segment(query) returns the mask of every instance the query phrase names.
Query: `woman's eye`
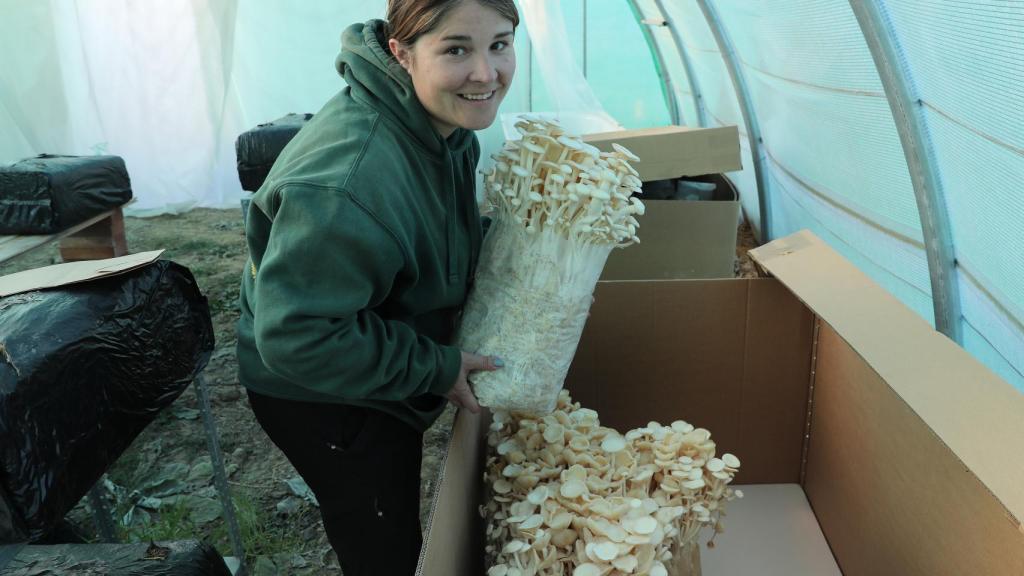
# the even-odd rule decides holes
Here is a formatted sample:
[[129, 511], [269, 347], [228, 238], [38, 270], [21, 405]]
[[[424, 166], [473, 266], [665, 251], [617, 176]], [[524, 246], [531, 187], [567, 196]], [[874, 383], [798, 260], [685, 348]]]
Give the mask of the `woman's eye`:
[[466, 53], [466, 50], [462, 47], [451, 47], [445, 52], [448, 54], [454, 56], [460, 56]]
[[492, 46], [492, 50], [498, 51], [502, 51], [508, 47], [509, 46], [508, 42], [502, 41], [497, 41], [499, 42], [495, 42]]

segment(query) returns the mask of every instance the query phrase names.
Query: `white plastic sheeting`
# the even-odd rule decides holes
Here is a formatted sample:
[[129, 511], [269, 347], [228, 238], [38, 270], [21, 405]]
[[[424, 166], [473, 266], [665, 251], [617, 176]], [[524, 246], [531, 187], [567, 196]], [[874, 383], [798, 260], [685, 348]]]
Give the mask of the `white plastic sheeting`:
[[[618, 130], [623, 126], [607, 113], [591, 88], [575, 58], [569, 40], [561, 5], [557, 0], [521, 0], [523, 20], [529, 33], [533, 61], [540, 72], [552, 101], [551, 111], [555, 113], [557, 120], [568, 130], [575, 133], [592, 133]], [[511, 136], [510, 131], [505, 129], [506, 136]]]
[[[924, 318], [934, 321], [931, 285], [920, 214], [897, 127], [870, 50], [848, 0], [708, 0], [733, 47], [761, 133], [767, 178], [759, 191], [740, 102], [706, 17], [695, 0], [527, 0], [515, 46], [520, 70], [501, 112], [601, 110], [626, 128], [664, 125], [676, 113], [684, 124], [739, 125], [744, 169], [728, 175], [739, 188], [745, 216], [759, 226], [759, 194], [769, 194], [773, 237], [809, 227]], [[384, 15], [385, 1], [183, 0], [52, 0], [48, 2], [0, 0], [0, 163], [42, 152], [79, 154], [112, 153], [125, 157], [139, 200], [133, 211], [144, 214], [184, 210], [194, 206], [235, 206], [240, 192], [235, 174], [233, 141], [240, 132], [289, 112], [314, 112], [343, 84], [332, 67], [341, 29], [350, 23]], [[963, 346], [1024, 392], [1024, 0], [877, 0], [900, 57], [893, 64], [917, 99], [929, 153], [934, 159], [955, 252]], [[486, 155], [496, 150], [504, 138], [499, 124], [479, 133]], [[528, 28], [554, 30], [531, 45]]]
[[[732, 40], [761, 129], [769, 173], [767, 189], [758, 191], [750, 174], [732, 175], [743, 195], [744, 213], [757, 223], [757, 193], [771, 195], [773, 237], [806, 227], [814, 231], [924, 318], [934, 321], [931, 285], [920, 216], [899, 135], [874, 61], [848, 0], [767, 0], [756, 2], [708, 1], [717, 7], [723, 28]], [[945, 204], [935, 208], [948, 211], [956, 261], [964, 347], [1024, 392], [1024, 232], [1024, 72], [1024, 2], [993, 0], [935, 1], [891, 0], [879, 2], [901, 58], [894, 63], [923, 107], [926, 143], [935, 161]], [[653, 0], [637, 0], [648, 18], [669, 17], [677, 26], [693, 66], [695, 83], [704, 94], [710, 124], [741, 123], [736, 110], [737, 100], [718, 51], [695, 0], [664, 1], [662, 14]], [[655, 35], [665, 54], [674, 50], [668, 34]]]
[[124, 157], [137, 199], [128, 213], [142, 215], [184, 211], [196, 206], [237, 206], [241, 191], [235, 167], [234, 140], [240, 132], [290, 112], [314, 111], [344, 84], [332, 68], [343, 24], [383, 15], [384, 2], [320, 2], [167, 0], [156, 3], [133, 0], [55, 0], [51, 2], [0, 1], [0, 162], [8, 162], [39, 153], [114, 154]]

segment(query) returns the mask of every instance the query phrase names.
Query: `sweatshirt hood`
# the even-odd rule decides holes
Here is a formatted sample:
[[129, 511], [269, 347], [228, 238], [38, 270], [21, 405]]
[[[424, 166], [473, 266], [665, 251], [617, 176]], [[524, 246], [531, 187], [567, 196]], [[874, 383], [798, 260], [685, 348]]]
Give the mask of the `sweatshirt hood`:
[[434, 127], [427, 112], [416, 95], [411, 78], [408, 73], [388, 51], [386, 36], [386, 21], [376, 19], [349, 26], [342, 34], [342, 49], [336, 60], [336, 69], [351, 89], [353, 96], [389, 117], [417, 143], [431, 153], [439, 154], [447, 148], [453, 152], [462, 152], [471, 144], [472, 132], [459, 127], [446, 141]]

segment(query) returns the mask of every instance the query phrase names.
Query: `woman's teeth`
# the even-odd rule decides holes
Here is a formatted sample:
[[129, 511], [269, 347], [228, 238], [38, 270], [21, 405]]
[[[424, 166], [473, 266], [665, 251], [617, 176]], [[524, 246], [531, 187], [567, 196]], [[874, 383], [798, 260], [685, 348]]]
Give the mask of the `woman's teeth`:
[[459, 96], [465, 99], [475, 101], [481, 101], [490, 99], [494, 95], [494, 91], [482, 94], [460, 94]]

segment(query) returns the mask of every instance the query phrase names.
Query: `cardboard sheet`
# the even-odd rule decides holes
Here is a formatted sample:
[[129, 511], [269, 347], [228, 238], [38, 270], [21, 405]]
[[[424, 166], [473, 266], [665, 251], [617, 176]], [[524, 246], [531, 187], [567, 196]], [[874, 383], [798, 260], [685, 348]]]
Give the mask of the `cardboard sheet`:
[[653, 128], [589, 134], [582, 139], [604, 151], [611, 151], [613, 142], [623, 145], [642, 160], [634, 164], [643, 181], [661, 180], [686, 176], [724, 173], [742, 169], [737, 126], [698, 128], [679, 126], [666, 126]]
[[416, 576], [479, 576], [485, 574], [483, 542], [485, 525], [477, 509], [483, 498], [482, 474], [484, 461], [485, 435], [490, 420], [487, 412], [477, 415], [461, 409], [456, 417], [444, 463], [441, 470], [417, 569]]
[[937, 332], [924, 320], [883, 289], [813, 234], [805, 231], [751, 250], [751, 256], [775, 276], [836, 330], [867, 363], [910, 407], [1006, 507], [1007, 516], [1018, 526], [1024, 517], [1024, 396], [943, 335]]
[[[1024, 575], [1024, 533], [1002, 505], [922, 419], [829, 325], [820, 330], [813, 418], [805, 488], [823, 530], [846, 576], [898, 575], [903, 576]], [[994, 442], [976, 446], [974, 452], [999, 451], [1010, 467], [1024, 458], [1024, 453]], [[981, 425], [980, 421], [965, 415], [967, 425]], [[898, 354], [911, 343], [903, 343], [892, 350]]]
[[157, 250], [108, 259], [71, 262], [11, 274], [0, 278], [0, 297], [46, 288], [52, 288], [91, 280], [120, 273], [144, 266], [156, 260], [164, 251]]
[[845, 575], [897, 574], [901, 575], [1024, 574], [1024, 397], [810, 233], [804, 232], [771, 243], [751, 252], [753, 257], [809, 305], [824, 322], [818, 341], [813, 407], [805, 489]]
[[774, 279], [730, 280], [627, 281], [598, 283], [594, 305], [565, 385], [577, 401], [599, 412], [603, 424], [624, 431], [655, 420], [667, 425], [678, 418], [710, 430], [721, 452], [734, 452], [744, 463], [737, 480], [746, 483], [799, 482], [806, 417], [813, 325], [810, 313]]
[[798, 484], [768, 484], [751, 486], [737, 485], [744, 493], [744, 498], [727, 503], [727, 515], [724, 519], [725, 532], [717, 536], [715, 549], [701, 548], [702, 576], [842, 576], [803, 491]]
[[646, 211], [643, 216], [638, 216], [640, 244], [612, 251], [602, 274], [602, 280], [712, 278], [733, 278], [736, 253], [736, 231], [740, 210], [739, 201], [644, 200]]

